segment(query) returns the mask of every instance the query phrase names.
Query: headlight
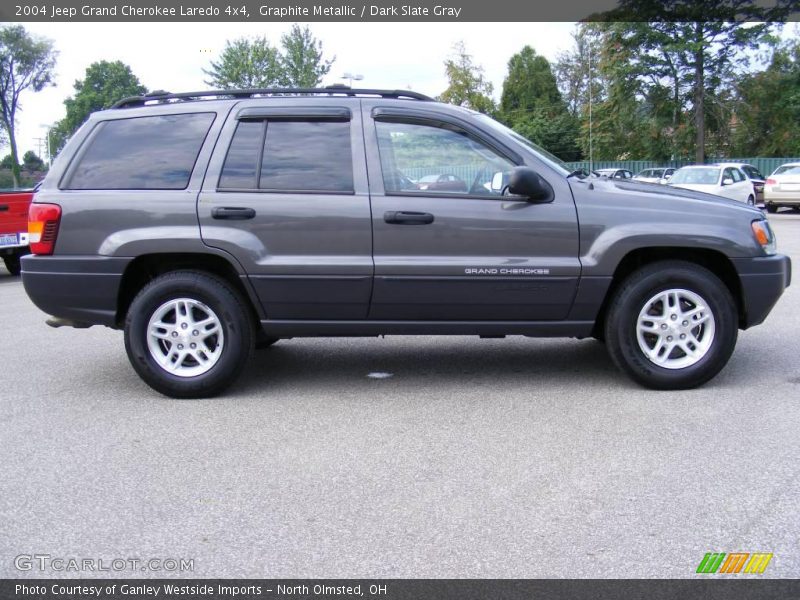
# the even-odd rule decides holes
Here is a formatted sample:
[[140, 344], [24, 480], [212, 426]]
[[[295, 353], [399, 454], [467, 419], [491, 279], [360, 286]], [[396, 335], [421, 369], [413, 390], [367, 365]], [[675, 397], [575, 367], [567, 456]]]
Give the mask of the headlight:
[[767, 255], [774, 255], [776, 252], [776, 240], [773, 232], [767, 220], [754, 220], [751, 224], [753, 234], [757, 242], [762, 248]]

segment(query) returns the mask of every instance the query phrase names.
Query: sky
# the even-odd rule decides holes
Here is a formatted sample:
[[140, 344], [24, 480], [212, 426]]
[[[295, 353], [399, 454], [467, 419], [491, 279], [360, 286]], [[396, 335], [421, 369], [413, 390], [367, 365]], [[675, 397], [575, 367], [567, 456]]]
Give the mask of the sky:
[[[51, 39], [59, 53], [54, 86], [37, 93], [28, 92], [22, 96], [17, 129], [19, 156], [29, 149], [46, 158], [46, 129], [65, 115], [63, 100], [74, 93], [73, 82], [84, 77], [86, 68], [93, 62], [119, 60], [130, 66], [134, 73], [149, 90], [192, 91], [208, 89], [202, 69], [219, 56], [228, 39], [265, 35], [273, 45], [278, 45], [281, 35], [291, 27], [289, 23], [22, 23], [30, 33]], [[364, 79], [352, 86], [395, 89], [411, 89], [429, 95], [439, 95], [447, 86], [443, 64], [456, 42], [463, 41], [475, 62], [483, 67], [499, 98], [509, 58], [527, 44], [553, 62], [560, 52], [571, 49], [573, 23], [311, 23], [311, 31], [322, 43], [326, 58], [336, 57], [333, 68], [322, 84], [347, 83], [340, 77], [346, 72], [363, 75]], [[9, 148], [2, 148], [0, 154], [6, 154]]]

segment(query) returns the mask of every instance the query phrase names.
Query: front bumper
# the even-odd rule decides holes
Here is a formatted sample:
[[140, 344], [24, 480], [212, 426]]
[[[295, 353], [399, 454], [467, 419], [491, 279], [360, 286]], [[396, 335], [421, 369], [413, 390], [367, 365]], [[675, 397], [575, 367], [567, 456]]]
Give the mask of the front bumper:
[[28, 255], [21, 259], [23, 285], [28, 295], [37, 307], [49, 315], [81, 323], [116, 326], [119, 288], [125, 269], [132, 259], [125, 258], [75, 256], [44, 256]]
[[763, 322], [791, 281], [791, 261], [788, 256], [780, 255], [732, 259], [741, 284], [744, 314], [741, 325], [743, 330]]

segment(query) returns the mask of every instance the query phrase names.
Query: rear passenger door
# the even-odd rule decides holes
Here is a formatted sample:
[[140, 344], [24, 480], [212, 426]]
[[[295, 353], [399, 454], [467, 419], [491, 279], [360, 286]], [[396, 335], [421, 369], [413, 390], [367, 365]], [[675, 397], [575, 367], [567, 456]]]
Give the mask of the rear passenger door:
[[370, 212], [359, 101], [346, 98], [313, 98], [304, 103], [295, 97], [245, 100], [233, 108], [211, 160], [198, 203], [198, 214], [204, 243], [231, 253], [243, 265], [269, 319], [363, 319], [367, 315], [373, 269]]

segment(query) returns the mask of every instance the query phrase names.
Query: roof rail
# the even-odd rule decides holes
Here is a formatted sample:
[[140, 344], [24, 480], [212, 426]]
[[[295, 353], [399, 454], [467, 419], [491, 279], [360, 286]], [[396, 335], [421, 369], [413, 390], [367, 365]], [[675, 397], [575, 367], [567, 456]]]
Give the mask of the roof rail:
[[114, 109], [143, 106], [149, 103], [167, 103], [171, 101], [190, 101], [213, 97], [225, 99], [233, 98], [237, 99], [267, 96], [312, 95], [376, 96], [384, 98], [409, 99], [424, 101], [435, 101], [430, 97], [413, 91], [403, 90], [355, 89], [342, 85], [333, 85], [323, 88], [267, 88], [216, 90], [211, 90], [192, 92], [171, 93], [162, 90], [156, 91], [140, 96], [125, 97], [110, 107]]

